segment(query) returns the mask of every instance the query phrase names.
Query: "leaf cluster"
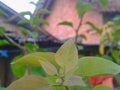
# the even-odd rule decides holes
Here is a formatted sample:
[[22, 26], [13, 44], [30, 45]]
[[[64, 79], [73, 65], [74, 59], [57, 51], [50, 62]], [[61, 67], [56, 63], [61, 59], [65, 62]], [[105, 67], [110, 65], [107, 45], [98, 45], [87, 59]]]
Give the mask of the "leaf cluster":
[[[109, 60], [98, 57], [92, 56], [88, 56], [80, 58], [78, 58], [78, 54], [77, 49], [73, 41], [72, 40], [68, 40], [62, 45], [56, 53], [46, 52], [38, 52], [30, 54], [27, 55], [19, 59], [13, 63], [11, 64], [27, 64], [42, 67], [47, 76], [45, 77], [35, 76], [31, 75], [26, 77], [24, 77], [12, 83], [7, 89], [8, 90], [14, 90], [16, 89], [21, 90], [25, 90], [29, 88], [30, 88], [30, 90], [70, 90], [74, 90], [75, 87], [77, 89], [75, 90], [80, 90], [80, 87], [86, 87], [86, 84], [83, 79], [84, 77], [89, 78], [90, 76], [107, 75], [117, 75], [120, 71], [120, 66], [116, 64]], [[98, 87], [93, 87], [92, 90], [113, 90], [109, 88], [104, 86], [96, 86]], [[23, 85], [26, 84], [26, 86]], [[33, 88], [32, 86], [33, 84]]]

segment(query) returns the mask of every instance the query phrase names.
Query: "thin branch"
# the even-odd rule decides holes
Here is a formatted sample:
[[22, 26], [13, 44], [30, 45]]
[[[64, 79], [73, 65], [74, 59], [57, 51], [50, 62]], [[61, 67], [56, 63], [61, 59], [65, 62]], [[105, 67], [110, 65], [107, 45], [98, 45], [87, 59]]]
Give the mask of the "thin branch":
[[14, 41], [5, 34], [3, 34], [6, 39], [12, 44], [16, 46], [22, 50], [25, 50], [25, 47], [22, 46]]
[[83, 20], [84, 14], [81, 16], [81, 19], [76, 30], [75, 31], [76, 35], [75, 36], [75, 42], [77, 45], [77, 41], [79, 34], [80, 33], [78, 33], [80, 28], [81, 28]]

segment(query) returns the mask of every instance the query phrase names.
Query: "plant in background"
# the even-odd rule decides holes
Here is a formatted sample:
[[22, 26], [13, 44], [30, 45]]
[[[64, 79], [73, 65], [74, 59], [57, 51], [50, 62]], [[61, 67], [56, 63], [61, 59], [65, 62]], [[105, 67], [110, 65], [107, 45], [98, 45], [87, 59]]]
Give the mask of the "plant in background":
[[[24, 26], [20, 26], [20, 30], [22, 34], [22, 35], [18, 40], [18, 42], [15, 41], [9, 37], [6, 33], [7, 31], [4, 27], [0, 26], [0, 36], [6, 38], [3, 40], [0, 41], [4, 43], [2, 43], [1, 44], [1, 45], [5, 45], [3, 44], [5, 43], [9, 44], [8, 43], [13, 45], [19, 48], [22, 52], [24, 54], [36, 51], [39, 51], [40, 49], [41, 48], [37, 45], [36, 40], [38, 39], [39, 35], [39, 29], [41, 32], [41, 28], [40, 25], [48, 25], [47, 21], [44, 20], [44, 19], [37, 16], [35, 15], [37, 14], [33, 14], [29, 11], [25, 11], [27, 12], [22, 12], [8, 19], [6, 22], [10, 22], [19, 17], [22, 19], [16, 24], [20, 25], [24, 25]], [[49, 11], [45, 9], [37, 9], [37, 6], [36, 8], [38, 13], [41, 14], [50, 14], [50, 11]], [[6, 16], [2, 10], [0, 10], [0, 15], [5, 16]], [[27, 41], [28, 38], [32, 39], [32, 43], [28, 42]], [[29, 16], [29, 19], [23, 18], [25, 16], [27, 16], [25, 15]], [[25, 25], [28, 27], [24, 27]], [[34, 5], [36, 5], [35, 2]], [[6, 40], [8, 41], [6, 42], [5, 40]], [[33, 3], [32, 1], [31, 3]], [[43, 32], [45, 32], [44, 30]]]
[[76, 46], [72, 40], [68, 40], [60, 47], [56, 53], [46, 52], [37, 52], [26, 55], [18, 60], [12, 63], [13, 64], [28, 64], [36, 66], [42, 67], [46, 74], [46, 77], [42, 77], [33, 75], [25, 76], [23, 78], [19, 79], [14, 82], [9, 86], [8, 86], [6, 90], [28, 90], [26, 89], [33, 90], [88, 90], [86, 89], [93, 90], [112, 90], [112, 88], [102, 85], [98, 85], [94, 87], [88, 80], [88, 78], [92, 76], [107, 75], [117, 75], [120, 71], [120, 66], [108, 60], [98, 57], [92, 56], [88, 56], [80, 58], [78, 58], [78, 52]]
[[[83, 2], [83, 1], [80, 1], [76, 4], [76, 9], [78, 14], [78, 16], [80, 20], [77, 28], [75, 29], [73, 28], [74, 25], [73, 24], [72, 22], [69, 22], [69, 21], [64, 21], [59, 23], [58, 25], [65, 25], [66, 26], [72, 27], [74, 31], [75, 30], [75, 42], [77, 44], [78, 41], [78, 37], [80, 37], [82, 42], [82, 39], [85, 39], [85, 40], [87, 39], [86, 36], [84, 34], [81, 34], [79, 35], [79, 31], [82, 25], [83, 25], [82, 22], [83, 22], [83, 19], [86, 12], [90, 11], [92, 9], [92, 6], [91, 3]], [[81, 8], [82, 8], [82, 9]], [[80, 43], [81, 43], [81, 42]]]
[[[119, 18], [117, 16], [115, 21], [115, 18], [114, 21], [110, 21], [105, 24], [100, 28], [96, 27], [96, 26], [89, 22], [86, 23], [88, 24], [93, 28], [92, 31], [94, 30], [95, 31], [100, 35], [100, 42], [99, 51], [100, 55], [112, 55], [112, 58], [115, 60], [113, 61], [119, 64], [120, 61], [118, 60], [120, 59], [119, 56], [119, 52], [120, 48], [119, 50], [119, 43], [120, 39], [119, 36], [120, 32], [119, 28], [120, 30], [119, 25], [119, 20], [118, 22]], [[108, 46], [109, 48], [105, 53], [105, 47]]]
[[[119, 16], [115, 16], [117, 17], [113, 18], [113, 20], [108, 22], [105, 24], [100, 28], [96, 27], [96, 26], [89, 22], [88, 23], [98, 34], [99, 32], [100, 38], [100, 43], [99, 50], [100, 56], [102, 56], [104, 58], [108, 58], [112, 61], [118, 64], [120, 64], [120, 47], [119, 49], [120, 45], [119, 46], [120, 39], [120, 35], [119, 37], [120, 33], [120, 26], [119, 28], [120, 22], [120, 18]], [[117, 82], [117, 84], [119, 84], [120, 86], [120, 81], [119, 74], [115, 76], [114, 77]], [[106, 48], [106, 47], [108, 47], [107, 51]]]
[[[18, 17], [21, 17], [24, 19], [21, 19], [18, 23], [18, 25], [24, 25], [28, 26], [27, 28], [25, 27], [20, 26], [20, 30], [22, 34], [22, 38], [21, 36], [18, 40], [18, 42], [14, 41], [13, 38], [9, 37], [6, 33], [7, 31], [4, 27], [0, 26], [0, 36], [4, 38], [5, 39], [0, 40], [0, 45], [9, 45], [7, 44], [15, 46], [20, 49], [21, 53], [21, 54], [16, 56], [13, 61], [15, 61], [19, 58], [26, 54], [39, 51], [47, 51], [43, 49], [37, 44], [37, 42], [39, 35], [39, 30], [41, 31], [40, 25], [48, 25], [47, 21], [43, 20], [45, 19], [40, 18], [34, 14], [30, 13], [32, 12], [27, 11], [26, 12], [22, 12], [17, 15], [14, 16], [7, 20], [7, 22], [10, 22]], [[37, 67], [25, 65], [26, 64], [22, 65], [17, 64], [19, 65], [12, 65], [11, 67], [13, 72], [16, 77], [20, 77], [24, 75], [25, 72], [27, 67], [29, 67], [32, 72], [30, 72], [36, 74], [40, 74], [44, 75], [44, 72], [43, 74], [42, 69], [38, 69]], [[50, 11], [49, 11], [45, 9], [37, 9], [37, 12], [41, 14], [50, 14]], [[1, 11], [0, 14], [4, 16], [5, 16], [4, 12]], [[24, 18], [23, 17], [27, 15], [28, 17], [29, 15], [29, 19], [27, 19]], [[28, 41], [26, 40], [30, 39], [33, 41]]]
[[[78, 14], [78, 16], [80, 20], [78, 25], [76, 29], [73, 28], [74, 26], [72, 22], [66, 21], [61, 22], [57, 25], [63, 25], [67, 26], [72, 27], [75, 32], [75, 42], [77, 45], [78, 41], [78, 37], [80, 37], [80, 42], [78, 43], [82, 43], [82, 39], [87, 40], [86, 36], [84, 34], [80, 34], [79, 36], [79, 31], [82, 25], [83, 25], [82, 21], [83, 23], [84, 16], [85, 14], [91, 10], [92, 10], [93, 6], [91, 3], [82, 1], [79, 0], [76, 5], [76, 9]], [[98, 1], [100, 4], [101, 5], [102, 9], [105, 9], [108, 3], [108, 0], [98, 0]], [[78, 46], [78, 49], [81, 49], [81, 46]]]
[[[92, 31], [95, 30], [100, 36], [100, 40], [99, 53], [102, 55], [106, 54], [105, 53], [105, 49], [104, 51], [105, 47], [104, 49], [105, 45], [106, 44], [110, 44], [112, 46], [113, 41], [114, 43], [113, 33], [115, 32], [114, 28], [115, 30], [114, 25], [114, 23], [113, 22], [109, 22], [105, 24], [100, 28], [96, 27], [96, 26], [89, 22], [86, 23], [88, 24], [93, 28]], [[109, 53], [109, 52], [110, 51], [106, 52]]]

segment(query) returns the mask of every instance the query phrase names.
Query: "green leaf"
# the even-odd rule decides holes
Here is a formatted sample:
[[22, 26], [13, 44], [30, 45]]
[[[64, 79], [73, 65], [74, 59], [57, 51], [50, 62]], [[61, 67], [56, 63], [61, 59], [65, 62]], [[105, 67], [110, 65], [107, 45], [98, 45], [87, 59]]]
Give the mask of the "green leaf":
[[101, 32], [101, 30], [92, 23], [90, 22], [85, 23], [88, 24], [90, 26], [91, 26], [92, 29], [87, 32], [89, 33], [91, 31], [96, 31], [99, 35]]
[[10, 44], [7, 40], [3, 39], [4, 40], [0, 40], [0, 46], [9, 45]]
[[[19, 78], [23, 76], [24, 76], [24, 74], [26, 70], [27, 66], [24, 64], [11, 64], [11, 68], [14, 75]], [[14, 62], [18, 60], [18, 59], [22, 57], [23, 56], [16, 56], [13, 60], [12, 62]]]
[[54, 86], [49, 90], [65, 90], [67, 89], [63, 86]]
[[114, 89], [103, 85], [97, 85], [96, 87], [91, 90], [112, 90]]
[[50, 14], [51, 12], [47, 9], [40, 9], [39, 12], [41, 14]]
[[56, 67], [54, 65], [47, 61], [40, 61], [40, 63], [43, 69], [47, 74], [52, 76], [53, 75], [57, 75], [58, 73]]
[[41, 24], [45, 25], [49, 25], [47, 21], [41, 18], [35, 17], [31, 17], [30, 19], [31, 25], [36, 25], [34, 24], [40, 25]]
[[69, 40], [65, 42], [59, 49], [56, 53], [55, 55], [55, 59], [58, 65], [63, 68], [64, 71], [65, 69], [65, 73], [73, 73], [75, 71], [78, 60], [78, 52], [76, 47], [73, 41], [71, 40]]
[[[17, 63], [19, 64], [11, 64], [11, 68], [14, 75], [19, 78], [23, 77], [27, 68], [27, 65], [25, 64], [21, 64]], [[30, 70], [30, 74], [36, 75], [45, 76], [45, 74], [43, 70], [41, 69], [43, 68], [37, 67], [31, 65], [29, 66]], [[14, 58], [12, 62], [14, 62], [18, 60], [18, 59], [22, 57], [23, 56], [18, 56]]]
[[46, 75], [42, 68], [30, 65], [30, 74], [35, 75], [36, 75], [40, 76], [45, 77]]
[[55, 54], [50, 52], [35, 52], [37, 53], [33, 53], [26, 55], [14, 62], [11, 64], [28, 64], [36, 66], [41, 66], [39, 62], [39, 60], [48, 61], [55, 65]]
[[100, 56], [100, 57], [110, 61], [113, 61], [113, 58], [111, 56], [105, 55], [104, 55]]
[[98, 0], [98, 1], [104, 10], [106, 8], [108, 4], [108, 0]]
[[28, 24], [29, 25], [30, 24], [29, 20], [21, 20], [17, 23], [20, 24]]
[[114, 22], [114, 27], [115, 25], [116, 30], [120, 30], [120, 25], [119, 27], [120, 23], [120, 15], [118, 15], [114, 17], [112, 21]]
[[17, 77], [20, 78], [24, 76], [27, 66], [24, 64], [14, 64], [11, 66], [13, 74]]
[[39, 24], [49, 25], [47, 21], [41, 18], [39, 18], [38, 21], [35, 22], [39, 22]]
[[72, 76], [72, 77], [64, 81], [63, 84], [65, 86], [85, 86], [85, 84], [81, 77], [77, 76]]
[[83, 34], [78, 35], [81, 36], [79, 37], [85, 40], [87, 40], [87, 37]]
[[114, 35], [115, 40], [120, 40], [120, 29], [119, 29], [115, 31], [113, 35]]
[[77, 3], [76, 6], [77, 12], [79, 17], [81, 18], [84, 14], [92, 9], [92, 7], [91, 3], [88, 3], [86, 2], [81, 1]]
[[20, 27], [20, 29], [21, 33], [25, 36], [28, 36], [28, 30], [26, 28]]
[[39, 88], [45, 87], [48, 87], [49, 85], [49, 83], [47, 82], [48, 81], [43, 78], [39, 76], [36, 76], [32, 75], [30, 76], [26, 76], [20, 79], [15, 81], [10, 85], [8, 86], [6, 90], [43, 90]]
[[35, 50], [34, 44], [32, 43], [26, 43], [26, 46], [29, 51], [30, 52], [34, 52]]
[[56, 76], [50, 76], [46, 77], [46, 78], [51, 85], [60, 85], [62, 83], [57, 82], [58, 77]]
[[6, 30], [4, 27], [0, 26], [0, 36], [3, 36], [5, 34]]
[[110, 74], [114, 75], [118, 74], [120, 71], [120, 66], [111, 61], [107, 60], [103, 58], [90, 56], [88, 56], [86, 57], [80, 58], [78, 64], [78, 71], [77, 69], [76, 74], [81, 76], [86, 77], [100, 75], [110, 75], [108, 74], [112, 75]]
[[115, 50], [112, 50], [111, 53], [112, 57], [113, 57], [115, 62], [119, 64], [120, 62], [120, 56], [119, 51]]
[[57, 25], [62, 25], [72, 27], [73, 29], [73, 23], [72, 22], [64, 21], [65, 22], [61, 22]]
[[34, 39], [35, 39], [39, 36], [38, 32], [33, 31], [35, 32], [29, 32], [31, 31], [28, 32], [30, 36]]

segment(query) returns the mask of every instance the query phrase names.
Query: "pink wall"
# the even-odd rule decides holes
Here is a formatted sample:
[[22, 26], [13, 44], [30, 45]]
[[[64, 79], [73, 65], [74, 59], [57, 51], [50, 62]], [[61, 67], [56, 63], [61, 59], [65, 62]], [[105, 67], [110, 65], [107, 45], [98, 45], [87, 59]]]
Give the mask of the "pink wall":
[[[44, 29], [48, 31], [51, 34], [60, 40], [64, 40], [69, 38], [73, 38], [75, 35], [75, 30], [77, 27], [80, 19], [78, 17], [75, 7], [77, 0], [56, 0], [56, 1], [52, 9], [52, 13], [47, 19], [48, 23], [49, 21], [49, 26], [44, 26]], [[92, 23], [96, 24], [94, 25], [101, 26], [103, 21], [102, 20], [102, 15], [99, 13], [95, 11], [91, 11], [87, 13], [86, 13], [83, 20], [83, 24], [79, 31], [79, 34], [83, 34], [87, 35], [87, 40], [84, 40], [83, 43], [86, 44], [97, 44], [99, 43], [99, 39], [97, 34], [93, 33], [86, 34], [86, 31], [91, 28], [87, 25], [84, 24], [88, 21], [94, 22]], [[74, 29], [70, 27], [66, 26], [58, 26], [58, 22], [59, 23], [63, 21], [69, 21], [73, 23], [74, 27]]]

